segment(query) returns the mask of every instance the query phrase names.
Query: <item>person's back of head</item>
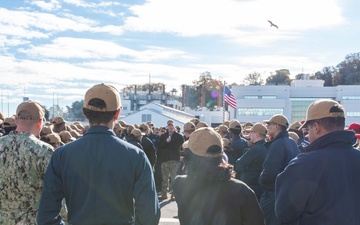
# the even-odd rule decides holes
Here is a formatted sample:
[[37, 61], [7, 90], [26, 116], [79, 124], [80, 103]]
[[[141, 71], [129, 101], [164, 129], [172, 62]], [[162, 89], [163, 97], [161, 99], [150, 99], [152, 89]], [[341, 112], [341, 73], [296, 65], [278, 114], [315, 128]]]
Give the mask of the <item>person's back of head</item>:
[[119, 93], [115, 87], [108, 85], [102, 83], [95, 85], [86, 92], [84, 101], [83, 110], [85, 117], [89, 120], [90, 126], [98, 125], [102, 125], [104, 126], [108, 125], [110, 121], [114, 120], [116, 121], [120, 112], [121, 104], [120, 97]]
[[36, 136], [39, 136], [40, 132], [42, 126], [45, 113], [44, 109], [38, 102], [29, 100], [30, 101], [23, 102], [17, 107], [16, 114], [15, 118], [17, 126], [16, 130], [18, 131], [22, 131], [31, 133]]
[[237, 120], [233, 120], [229, 122], [229, 127], [228, 125], [229, 129], [228, 130], [230, 135], [232, 136], [230, 137], [238, 136], [240, 135], [242, 131], [242, 127], [239, 121]]
[[204, 127], [196, 130], [192, 133], [188, 141], [188, 147], [190, 151], [186, 157], [188, 168], [188, 176], [201, 180], [216, 181], [225, 181], [230, 179], [234, 175], [232, 172], [232, 166], [223, 161], [223, 138], [212, 128], [208, 127]]

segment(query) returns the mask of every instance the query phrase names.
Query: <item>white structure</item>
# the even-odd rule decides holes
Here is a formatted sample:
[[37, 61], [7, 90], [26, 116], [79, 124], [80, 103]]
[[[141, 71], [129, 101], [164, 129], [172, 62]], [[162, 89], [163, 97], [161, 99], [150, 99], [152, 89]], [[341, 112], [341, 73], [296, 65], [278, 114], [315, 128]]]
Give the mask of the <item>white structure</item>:
[[120, 119], [124, 121], [129, 124], [138, 124], [145, 123], [150, 120], [154, 125], [156, 127], [166, 126], [168, 120], [173, 120], [176, 127], [176, 125], [180, 126], [181, 130], [183, 129], [183, 125], [190, 120], [194, 118], [194, 116], [183, 111], [178, 110], [170, 107], [158, 104], [158, 103], [153, 102], [146, 105], [140, 107], [140, 110]]
[[275, 114], [283, 114], [288, 118], [290, 123], [297, 121], [305, 120], [307, 107], [314, 101], [323, 98], [332, 99], [337, 101], [344, 106], [346, 114], [346, 126], [354, 122], [360, 122], [360, 110], [358, 106], [360, 103], [360, 86], [356, 85], [343, 85], [332, 87], [323, 87], [323, 80], [294, 80], [290, 86], [284, 85], [248, 86], [232, 86], [232, 92], [236, 99], [237, 103], [237, 108], [235, 116], [230, 118], [235, 118], [242, 122], [250, 121], [253, 122], [260, 122], [268, 119]]
[[223, 121], [229, 120], [230, 114], [229, 112], [225, 111], [224, 113], [223, 108], [224, 107], [220, 107], [213, 111], [211, 111], [205, 107], [201, 108], [203, 109], [196, 110], [192, 110], [186, 106], [185, 111], [188, 113], [199, 119], [201, 121], [202, 121], [206, 122], [209, 126], [214, 127], [215, 127], [223, 123]]

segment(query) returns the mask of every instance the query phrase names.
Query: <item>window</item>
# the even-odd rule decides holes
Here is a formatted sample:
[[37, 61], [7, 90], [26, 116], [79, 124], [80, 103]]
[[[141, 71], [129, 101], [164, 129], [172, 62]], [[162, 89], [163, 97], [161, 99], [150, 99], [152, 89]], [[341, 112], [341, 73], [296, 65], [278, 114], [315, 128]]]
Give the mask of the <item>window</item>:
[[148, 121], [149, 121], [153, 120], [151, 118], [151, 114], [142, 114], [142, 122], [144, 123]]
[[345, 100], [360, 100], [360, 96], [342, 96], [342, 99]]
[[237, 111], [239, 116], [272, 116], [276, 114], [283, 114], [283, 109], [281, 108], [238, 108]]
[[346, 117], [360, 117], [360, 112], [346, 112]]

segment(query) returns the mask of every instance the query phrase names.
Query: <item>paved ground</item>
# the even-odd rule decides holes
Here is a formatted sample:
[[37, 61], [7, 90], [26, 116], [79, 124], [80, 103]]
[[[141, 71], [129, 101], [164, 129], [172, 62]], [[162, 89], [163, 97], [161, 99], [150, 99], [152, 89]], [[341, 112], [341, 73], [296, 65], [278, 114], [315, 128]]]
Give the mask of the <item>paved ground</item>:
[[180, 224], [178, 220], [177, 213], [177, 205], [175, 201], [171, 201], [169, 197], [168, 199], [164, 200], [160, 200], [161, 214], [159, 225], [178, 225]]

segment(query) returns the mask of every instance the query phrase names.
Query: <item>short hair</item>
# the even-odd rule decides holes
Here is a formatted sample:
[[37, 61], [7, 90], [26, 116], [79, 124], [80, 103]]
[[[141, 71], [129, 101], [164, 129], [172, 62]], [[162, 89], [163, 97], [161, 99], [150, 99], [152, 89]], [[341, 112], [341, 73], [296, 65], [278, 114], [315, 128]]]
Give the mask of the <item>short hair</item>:
[[239, 134], [243, 131], [241, 129], [237, 129], [229, 128], [228, 131], [229, 129], [229, 133], [231, 133], [235, 135], [241, 135]]
[[[92, 125], [97, 125], [101, 123], [105, 123], [106, 124], [110, 122], [113, 118], [115, 115], [117, 111], [102, 112], [100, 111], [93, 111], [89, 109], [85, 108], [82, 109], [84, 116], [90, 121], [88, 122]], [[106, 108], [106, 103], [102, 99], [96, 98], [94, 98], [90, 100], [88, 104], [97, 108]]]
[[343, 130], [345, 127], [345, 118], [343, 117], [328, 117], [324, 118], [315, 120], [309, 122], [309, 125], [311, 125], [315, 122], [316, 122], [320, 125], [326, 130], [330, 131], [337, 130]]

